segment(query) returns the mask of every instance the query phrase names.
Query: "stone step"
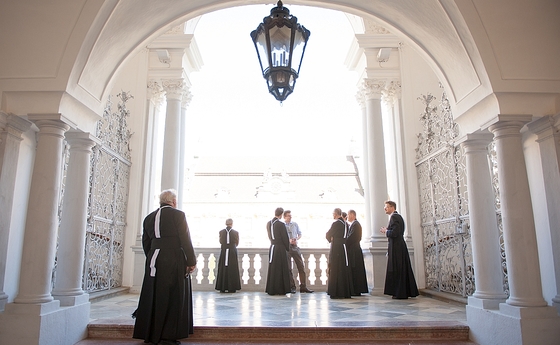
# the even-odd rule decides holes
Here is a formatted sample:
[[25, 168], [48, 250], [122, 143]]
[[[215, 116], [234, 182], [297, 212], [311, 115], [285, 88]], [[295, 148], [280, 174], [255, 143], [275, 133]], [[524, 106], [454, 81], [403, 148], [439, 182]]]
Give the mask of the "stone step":
[[[247, 343], [272, 342], [280, 344], [285, 343], [306, 343], [310, 344], [340, 343], [349, 343], [353, 344], [386, 342], [407, 343], [412, 341], [416, 344], [444, 343], [449, 344], [473, 344], [468, 341], [469, 327], [461, 323], [449, 321], [425, 321], [421, 322], [411, 321], [398, 321], [396, 322], [377, 322], [367, 327], [270, 327], [210, 326], [195, 326], [194, 334], [189, 337], [187, 342], [200, 341], [208, 344], [229, 342], [236, 343]], [[88, 340], [123, 340], [132, 338], [133, 326], [129, 324], [91, 323], [88, 327]], [[80, 342], [79, 345], [98, 344], [90, 342]]]

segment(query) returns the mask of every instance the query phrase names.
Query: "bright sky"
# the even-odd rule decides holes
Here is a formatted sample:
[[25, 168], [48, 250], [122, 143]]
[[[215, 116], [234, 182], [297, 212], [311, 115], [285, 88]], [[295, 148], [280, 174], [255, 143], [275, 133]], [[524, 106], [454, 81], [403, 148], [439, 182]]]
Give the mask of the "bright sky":
[[259, 5], [240, 7], [214, 12], [203, 16], [195, 29], [195, 36], [204, 64], [201, 71], [191, 74], [193, 99], [187, 110], [187, 149], [194, 148], [193, 154], [200, 156], [248, 156], [271, 155], [288, 156], [347, 155], [351, 140], [357, 140], [356, 147], [361, 148], [361, 111], [355, 99], [356, 92], [357, 74], [346, 69], [344, 62], [354, 34], [349, 22], [343, 12], [284, 4], [311, 33], [294, 91], [281, 105], [268, 91], [250, 34], [270, 11], [272, 5]]

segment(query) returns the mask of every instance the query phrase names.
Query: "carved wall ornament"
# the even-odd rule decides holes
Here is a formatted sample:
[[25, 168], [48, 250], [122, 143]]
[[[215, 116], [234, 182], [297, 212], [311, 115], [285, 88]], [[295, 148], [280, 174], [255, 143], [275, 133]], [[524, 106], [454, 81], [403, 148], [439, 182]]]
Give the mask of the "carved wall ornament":
[[364, 19], [364, 21], [365, 33], [376, 34], [391, 34], [391, 32], [384, 27], [379, 24], [367, 19]]

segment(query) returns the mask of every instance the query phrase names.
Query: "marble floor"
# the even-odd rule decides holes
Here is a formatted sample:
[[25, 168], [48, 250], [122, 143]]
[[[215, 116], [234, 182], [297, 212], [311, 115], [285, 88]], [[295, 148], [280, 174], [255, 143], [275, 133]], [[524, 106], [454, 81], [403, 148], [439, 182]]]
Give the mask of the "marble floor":
[[[402, 300], [395, 300], [388, 296], [378, 296], [364, 295], [347, 299], [332, 299], [324, 292], [317, 292], [309, 294], [288, 294], [284, 296], [270, 296], [262, 292], [239, 292], [235, 293], [201, 292], [194, 291], [193, 295], [194, 309], [194, 326], [242, 326], [265, 327], [269, 326], [288, 327], [369, 326], [376, 322], [399, 321], [454, 321], [466, 324], [465, 305], [455, 302], [447, 302], [424, 296]], [[130, 316], [137, 306], [139, 294], [124, 294], [92, 302], [90, 316], [91, 322], [113, 320], [125, 324], [133, 324], [133, 320]]]

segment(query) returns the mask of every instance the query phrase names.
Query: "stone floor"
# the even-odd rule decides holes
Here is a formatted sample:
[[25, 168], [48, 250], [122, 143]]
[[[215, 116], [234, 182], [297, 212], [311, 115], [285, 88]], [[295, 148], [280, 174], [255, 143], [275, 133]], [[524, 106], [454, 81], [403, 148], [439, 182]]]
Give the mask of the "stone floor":
[[[458, 321], [466, 324], [465, 306], [455, 302], [447, 302], [424, 296], [402, 300], [395, 300], [388, 296], [378, 296], [364, 295], [347, 299], [330, 299], [326, 293], [322, 292], [307, 294], [288, 294], [284, 296], [270, 296], [264, 293], [254, 292], [221, 293], [217, 292], [195, 292], [193, 293], [194, 311], [194, 326], [289, 326], [294, 327], [307, 326], [368, 326], [377, 321]], [[133, 325], [133, 320], [130, 316], [136, 307], [139, 295], [135, 294], [124, 294], [92, 303], [90, 317], [92, 321], [104, 319], [119, 319], [119, 322], [128, 322]]]
[[[430, 297], [422, 296], [405, 300], [395, 300], [388, 296], [378, 296], [364, 295], [347, 299], [331, 299], [323, 292], [308, 294], [289, 294], [285, 296], [272, 296], [259, 292], [220, 293], [216, 292], [193, 292], [195, 333], [197, 327], [213, 326], [224, 327], [368, 327], [374, 325], [384, 325], [393, 324], [397, 326], [411, 324], [426, 324], [435, 325], [453, 322], [460, 325], [466, 325], [465, 305], [455, 302], [447, 302]], [[133, 320], [130, 316], [137, 306], [138, 294], [124, 294], [93, 302], [90, 315], [91, 323], [99, 323], [133, 325]], [[116, 339], [110, 342], [92, 339], [88, 339], [77, 343], [81, 345], [114, 344], [129, 345], [143, 344], [144, 342], [130, 339]], [[437, 341], [416, 341], [409, 342], [392, 341], [376, 342], [367, 342], [374, 344], [443, 344]], [[230, 342], [224, 340], [210, 344], [257, 344], [254, 342]], [[209, 344], [211, 343], [188, 338], [182, 343], [197, 344]], [[338, 344], [345, 343], [336, 341], [320, 342], [314, 344]], [[266, 342], [272, 344], [289, 343], [272, 341]], [[473, 344], [459, 341], [452, 344]]]

